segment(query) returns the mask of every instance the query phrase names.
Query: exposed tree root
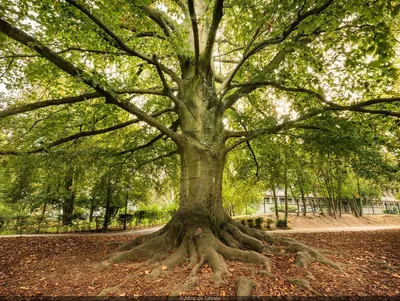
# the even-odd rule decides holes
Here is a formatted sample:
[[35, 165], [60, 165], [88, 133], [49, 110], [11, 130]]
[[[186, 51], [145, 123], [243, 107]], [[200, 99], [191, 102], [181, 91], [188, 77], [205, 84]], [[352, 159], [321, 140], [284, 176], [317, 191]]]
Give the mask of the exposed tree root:
[[[295, 265], [305, 267], [314, 262], [319, 262], [332, 267], [341, 272], [341, 266], [325, 257], [322, 253], [293, 239], [285, 238], [259, 230], [249, 228], [229, 218], [218, 224], [207, 224], [184, 220], [183, 222], [175, 216], [164, 228], [152, 234], [137, 238], [121, 246], [122, 252], [116, 253], [102, 264], [109, 265], [129, 260], [148, 259], [156, 265], [147, 277], [158, 277], [184, 262], [191, 270], [185, 282], [174, 290], [171, 295], [176, 296], [181, 292], [189, 290], [195, 286], [198, 280], [197, 275], [199, 270], [206, 261], [214, 271], [211, 279], [217, 286], [223, 283], [225, 278], [229, 275], [229, 270], [225, 260], [241, 261], [259, 265], [263, 274], [267, 276], [271, 276], [271, 260], [265, 255], [272, 254], [286, 255], [286, 253], [296, 253]], [[246, 278], [238, 278], [236, 283], [239, 296], [249, 296], [255, 282]]]
[[237, 296], [240, 297], [246, 297], [251, 295], [251, 292], [252, 290], [255, 286], [256, 285], [254, 281], [248, 278], [244, 277], [238, 277], [235, 283], [237, 290]]
[[308, 280], [303, 278], [291, 278], [287, 280], [293, 284], [300, 289], [307, 290], [311, 291], [312, 292], [317, 295], [321, 295], [315, 291], [314, 290], [311, 286]]

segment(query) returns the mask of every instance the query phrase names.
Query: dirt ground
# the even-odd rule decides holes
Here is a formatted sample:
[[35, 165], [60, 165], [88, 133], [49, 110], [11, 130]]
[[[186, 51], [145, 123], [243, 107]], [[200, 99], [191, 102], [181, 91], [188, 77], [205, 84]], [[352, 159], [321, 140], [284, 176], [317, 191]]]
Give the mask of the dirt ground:
[[[89, 236], [82, 235], [78, 236], [26, 237], [0, 238], [0, 296], [20, 295], [25, 296], [81, 296], [96, 295], [106, 288], [119, 286], [118, 292], [109, 294], [128, 296], [153, 296], [168, 295], [182, 284], [190, 271], [185, 265], [178, 266], [156, 279], [147, 277], [152, 266], [147, 262], [128, 262], [114, 265], [107, 269], [100, 271], [95, 268], [96, 264], [115, 251], [116, 247], [108, 245], [110, 242], [125, 241], [133, 237], [126, 235], [107, 235]], [[331, 268], [316, 262], [305, 269], [293, 265], [294, 256], [283, 252], [279, 255], [269, 255], [273, 263], [272, 269], [273, 277], [261, 274], [258, 266], [237, 262], [228, 262], [230, 274], [223, 285], [216, 287], [210, 280], [212, 273], [211, 268], [206, 265], [200, 270], [199, 280], [196, 287], [188, 291], [182, 291], [180, 295], [201, 296], [236, 296], [235, 280], [240, 276], [246, 276], [256, 281], [256, 286], [251, 293], [256, 296], [400, 296], [400, 230], [381, 230], [383, 231], [291, 234], [283, 234], [315, 247], [331, 251], [329, 258], [341, 263], [345, 271], [344, 275]], [[313, 289], [303, 289], [295, 282], [297, 278], [307, 279]]]
[[[318, 214], [314, 215], [308, 212], [306, 216], [298, 215], [291, 213], [289, 216], [289, 227], [293, 229], [308, 228], [331, 228], [335, 227], [356, 226], [361, 226], [396, 225], [400, 225], [400, 215], [389, 214], [373, 215], [364, 215], [363, 217], [357, 218], [356, 216], [349, 214], [343, 214], [341, 218], [335, 218], [327, 215], [323, 216]], [[263, 216], [265, 219], [270, 218], [275, 220], [275, 215], [271, 214], [265, 215], [252, 215], [251, 217]], [[283, 214], [280, 215], [283, 217]]]

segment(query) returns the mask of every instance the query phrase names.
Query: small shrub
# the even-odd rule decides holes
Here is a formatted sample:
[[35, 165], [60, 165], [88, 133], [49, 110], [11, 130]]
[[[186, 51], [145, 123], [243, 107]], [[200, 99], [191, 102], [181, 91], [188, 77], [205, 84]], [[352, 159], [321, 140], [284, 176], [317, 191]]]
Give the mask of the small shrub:
[[247, 220], [247, 226], [251, 228], [254, 228], [255, 224], [254, 226], [254, 220], [250, 218], [248, 219]]
[[119, 214], [118, 218], [118, 222], [122, 224], [123, 224], [125, 220], [127, 224], [131, 224], [133, 220], [134, 216], [133, 214]]
[[[289, 205], [288, 208], [288, 212], [291, 213], [295, 213], [297, 212], [297, 208], [298, 207], [294, 206]], [[284, 206], [278, 206], [278, 212], [285, 212], [285, 210]], [[270, 207], [271, 212], [275, 212], [275, 206], [271, 206], [271, 209]]]
[[243, 226], [246, 226], [246, 221], [243, 219], [240, 221]]
[[278, 219], [276, 223], [276, 227], [282, 229], [287, 229], [287, 220], [283, 219]]
[[1, 217], [0, 215], [0, 229], [2, 229], [6, 223], [6, 218], [5, 217]]
[[269, 218], [266, 220], [267, 226], [268, 227], [266, 228], [271, 229], [271, 226], [274, 222], [274, 220]]
[[255, 227], [258, 229], [262, 229], [262, 223], [264, 222], [264, 218], [262, 217], [257, 217], [255, 220]]

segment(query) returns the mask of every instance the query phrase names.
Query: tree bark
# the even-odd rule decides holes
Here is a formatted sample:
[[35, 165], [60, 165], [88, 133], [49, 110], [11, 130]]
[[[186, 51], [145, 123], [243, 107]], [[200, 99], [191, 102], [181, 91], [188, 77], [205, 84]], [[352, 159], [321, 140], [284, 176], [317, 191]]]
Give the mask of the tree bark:
[[110, 209], [111, 201], [111, 186], [110, 179], [108, 179], [107, 184], [106, 200], [105, 209], [106, 209], [105, 212], [103, 226], [103, 230], [106, 231], [108, 230], [108, 225], [110, 221], [111, 215]]
[[69, 191], [69, 196], [65, 199], [63, 205], [62, 224], [65, 226], [71, 225], [72, 221], [72, 219], [71, 219], [74, 209], [75, 200], [76, 196], [76, 192], [73, 186], [74, 182], [74, 169], [73, 167], [69, 167], [65, 178], [65, 190]]
[[296, 202], [297, 206], [297, 216], [301, 215], [300, 214], [299, 201], [295, 194], [294, 193], [293, 189], [291, 188], [293, 187], [290, 187], [291, 193], [293, 197], [295, 202]]
[[278, 204], [276, 194], [275, 188], [275, 184], [273, 182], [272, 187], [273, 198], [275, 206], [275, 211], [276, 219], [279, 220], [279, 215]]
[[306, 216], [306, 210], [307, 212], [306, 203], [304, 192], [304, 191], [301, 185], [300, 184], [301, 200], [302, 198], [303, 210], [304, 208], [303, 212], [303, 216]]

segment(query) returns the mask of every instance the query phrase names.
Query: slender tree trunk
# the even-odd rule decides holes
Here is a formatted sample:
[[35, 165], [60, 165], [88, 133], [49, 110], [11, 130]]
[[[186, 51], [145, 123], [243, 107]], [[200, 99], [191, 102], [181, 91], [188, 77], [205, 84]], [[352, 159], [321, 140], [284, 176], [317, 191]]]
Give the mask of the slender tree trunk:
[[273, 182], [272, 187], [273, 198], [275, 206], [275, 211], [276, 219], [279, 220], [279, 216], [278, 205], [276, 194], [275, 188], [275, 184]]
[[306, 205], [306, 201], [303, 188], [301, 184], [300, 186], [301, 198], [303, 206], [303, 216], [306, 216], [307, 210]]
[[71, 219], [74, 209], [75, 200], [76, 196], [76, 192], [73, 186], [74, 182], [74, 169], [73, 167], [69, 167], [67, 174], [65, 178], [65, 190], [69, 192], [69, 195], [65, 200], [63, 204], [63, 208], [62, 223], [64, 226], [71, 225], [72, 221], [72, 219]]
[[301, 215], [300, 214], [299, 201], [295, 194], [294, 193], [292, 187], [290, 187], [291, 193], [293, 197], [295, 202], [296, 202], [297, 206], [297, 216]]
[[317, 199], [317, 203], [320, 211], [323, 217], [324, 215], [325, 217], [325, 214], [322, 206], [321, 205], [320, 201], [321, 200]]
[[288, 216], [288, 177], [287, 172], [288, 174], [287, 161], [287, 142], [285, 139], [284, 150], [284, 161], [285, 159], [284, 166], [284, 193], [285, 211], [285, 220], [287, 224]]
[[285, 181], [284, 194], [285, 210], [285, 219], [287, 222], [288, 218], [288, 186], [287, 175], [287, 171], [285, 171]]
[[123, 221], [123, 230], [126, 230], [127, 229], [126, 224], [127, 215], [128, 201], [129, 192], [127, 189], [125, 199], [125, 213], [124, 211], [125, 217]]
[[110, 221], [111, 215], [110, 209], [111, 197], [111, 187], [110, 178], [107, 183], [106, 203], [105, 208], [105, 212], [103, 226], [103, 230], [107, 231], [108, 229], [108, 225]]
[[359, 213], [358, 204], [357, 206], [357, 201], [354, 197], [352, 201], [350, 204], [350, 206], [353, 212], [358, 219], [360, 217]]
[[45, 216], [45, 215], [47, 204], [46, 200], [43, 205], [42, 213], [41, 214], [40, 218], [38, 222], [37, 233], [38, 235], [40, 232], [40, 228], [42, 223], [43, 223]]
[[358, 198], [359, 216], [362, 217], [363, 215], [363, 207], [362, 203], [361, 190], [360, 185], [359, 178], [357, 178], [357, 184], [358, 194]]

